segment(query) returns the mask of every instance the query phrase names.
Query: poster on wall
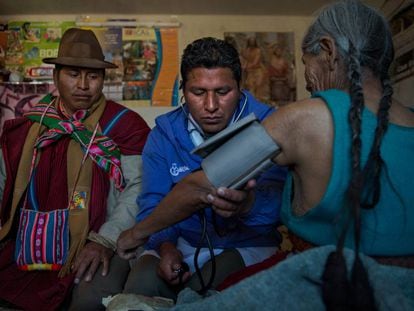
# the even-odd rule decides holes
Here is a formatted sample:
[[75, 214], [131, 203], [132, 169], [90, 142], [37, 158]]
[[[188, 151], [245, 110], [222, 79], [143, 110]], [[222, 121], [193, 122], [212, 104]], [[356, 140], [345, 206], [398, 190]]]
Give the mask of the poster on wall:
[[106, 69], [105, 78], [105, 82], [122, 82], [124, 76], [123, 71], [122, 48], [123, 50], [122, 41], [122, 28], [118, 27], [102, 27], [98, 28], [90, 28], [95, 34], [102, 47], [103, 53], [106, 61], [113, 63], [119, 67], [112, 69]]
[[239, 51], [242, 68], [242, 87], [250, 92], [259, 100], [272, 106], [280, 106], [292, 101], [296, 100], [296, 85], [294, 45], [294, 34], [290, 32], [228, 32], [224, 34], [224, 39], [235, 47]]
[[[176, 106], [178, 102], [178, 74], [179, 70], [178, 49], [178, 32], [176, 28], [148, 28], [113, 26], [109, 27], [82, 27], [93, 30], [102, 46], [105, 59], [116, 64], [119, 68], [106, 70], [106, 75], [103, 91], [106, 97], [119, 102], [133, 109], [142, 106]], [[0, 84], [0, 104], [1, 108], [0, 123], [0, 129], [5, 120], [19, 116], [30, 108], [43, 96], [52, 91], [57, 94], [52, 81], [52, 74], [54, 66], [42, 63], [42, 59], [46, 57], [57, 57], [59, 42], [66, 29], [76, 26], [75, 22], [31, 22], [19, 21], [9, 23], [9, 32], [2, 39], [1, 43], [2, 49], [7, 48], [4, 54], [0, 49], [0, 56], [4, 55], [0, 60], [4, 61], [6, 69], [18, 73], [19, 80], [10, 83]], [[31, 82], [13, 84], [23, 80]]]
[[115, 100], [122, 100], [124, 105], [133, 108], [139, 106], [176, 106], [178, 102], [178, 34], [176, 29], [139, 27], [96, 27], [90, 28], [96, 35], [102, 47], [106, 60], [116, 64], [119, 68], [106, 70], [105, 94]]
[[[113, 100], [120, 101], [127, 106], [132, 108], [142, 106], [176, 106], [178, 102], [178, 32], [176, 28], [132, 27], [113, 26], [109, 27], [98, 26], [100, 27], [81, 27], [87, 29], [91, 29], [96, 35], [101, 45], [106, 60], [116, 64], [119, 68], [106, 70], [105, 82], [103, 91], [106, 97]], [[30, 81], [51, 81], [54, 66], [42, 63], [43, 57], [57, 57], [60, 39], [67, 28], [76, 27], [75, 22], [31, 22], [20, 21], [9, 23], [9, 29], [5, 65], [6, 69], [14, 73], [19, 78], [11, 82]]]
[[75, 22], [26, 22], [20, 21], [18, 22], [10, 22], [8, 25], [9, 32], [8, 45], [6, 60], [6, 66], [10, 71], [22, 74], [22, 78], [33, 80], [39, 80], [52, 79], [52, 72], [53, 66], [42, 63], [42, 59], [48, 57], [57, 57], [59, 43], [62, 35], [67, 29], [75, 26]]

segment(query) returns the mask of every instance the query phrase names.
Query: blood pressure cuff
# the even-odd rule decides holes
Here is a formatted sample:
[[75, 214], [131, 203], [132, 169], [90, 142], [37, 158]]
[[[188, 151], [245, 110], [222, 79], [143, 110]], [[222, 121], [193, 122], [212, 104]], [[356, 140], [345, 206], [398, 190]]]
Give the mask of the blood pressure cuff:
[[248, 180], [255, 178], [274, 164], [271, 159], [277, 155], [280, 151], [279, 147], [265, 130], [253, 113], [248, 116], [233, 124], [214, 136], [207, 140], [192, 152], [204, 157], [201, 166], [210, 182], [216, 187], [225, 187], [233, 189], [238, 189], [245, 185]]

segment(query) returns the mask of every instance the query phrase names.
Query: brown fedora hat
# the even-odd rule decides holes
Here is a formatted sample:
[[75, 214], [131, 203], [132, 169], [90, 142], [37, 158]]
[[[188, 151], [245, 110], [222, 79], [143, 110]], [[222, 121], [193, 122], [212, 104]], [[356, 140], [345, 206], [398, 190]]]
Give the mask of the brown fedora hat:
[[105, 61], [102, 49], [93, 31], [76, 28], [69, 28], [63, 35], [60, 42], [58, 53], [58, 57], [52, 58], [44, 58], [42, 62], [49, 64], [55, 64], [78, 67], [91, 68], [118, 68], [115, 64]]

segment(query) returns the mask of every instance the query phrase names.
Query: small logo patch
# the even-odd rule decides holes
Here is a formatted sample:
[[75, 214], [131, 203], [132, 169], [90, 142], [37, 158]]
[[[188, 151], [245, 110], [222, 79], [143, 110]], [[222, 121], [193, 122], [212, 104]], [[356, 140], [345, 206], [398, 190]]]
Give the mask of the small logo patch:
[[176, 163], [172, 163], [172, 165], [170, 169], [170, 174], [173, 176], [178, 176], [179, 174], [190, 170], [189, 167], [185, 166], [186, 165], [182, 166], [179, 167]]

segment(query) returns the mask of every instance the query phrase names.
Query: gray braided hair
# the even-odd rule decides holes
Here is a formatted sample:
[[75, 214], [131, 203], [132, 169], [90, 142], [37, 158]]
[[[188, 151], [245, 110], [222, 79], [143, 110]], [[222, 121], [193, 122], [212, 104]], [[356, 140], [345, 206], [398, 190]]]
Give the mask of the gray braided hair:
[[[337, 246], [337, 250], [328, 257], [323, 277], [323, 298], [328, 309], [343, 307], [353, 309], [357, 308], [365, 310], [375, 309], [375, 303], [369, 281], [358, 254], [360, 235], [360, 208], [374, 208], [380, 198], [380, 174], [383, 162], [380, 153], [380, 144], [388, 126], [388, 113], [393, 92], [389, 76], [389, 69], [394, 57], [394, 51], [391, 33], [386, 19], [374, 9], [356, 0], [343, 0], [321, 10], [317, 18], [309, 28], [302, 42], [302, 52], [318, 55], [321, 51], [320, 40], [323, 36], [328, 36], [333, 39], [344, 63], [347, 67], [351, 102], [351, 107], [349, 111], [349, 119], [352, 135], [351, 159], [352, 163], [352, 175], [348, 191], [348, 200], [351, 218], [353, 216], [356, 254], [353, 270], [351, 284], [347, 284], [347, 275], [338, 276], [339, 271], [346, 272], [343, 266], [342, 251], [346, 232], [345, 228]], [[361, 168], [361, 119], [364, 100], [362, 85], [362, 68], [368, 68], [382, 83], [383, 93], [379, 106], [375, 136], [367, 163], [364, 168]], [[361, 202], [361, 194], [364, 188], [372, 190], [367, 202]], [[339, 292], [343, 292], [343, 297], [338, 297]]]
[[349, 60], [350, 52], [350, 45], [353, 45], [358, 54], [361, 66], [371, 69], [374, 74], [382, 79], [388, 76], [388, 71], [394, 56], [392, 37], [387, 20], [375, 9], [365, 5], [356, 0], [345, 0], [336, 3], [321, 10], [317, 18], [309, 28], [302, 42], [302, 50], [309, 53], [318, 54], [320, 50], [319, 41], [323, 36], [329, 36], [334, 39], [341, 55], [345, 61]]

